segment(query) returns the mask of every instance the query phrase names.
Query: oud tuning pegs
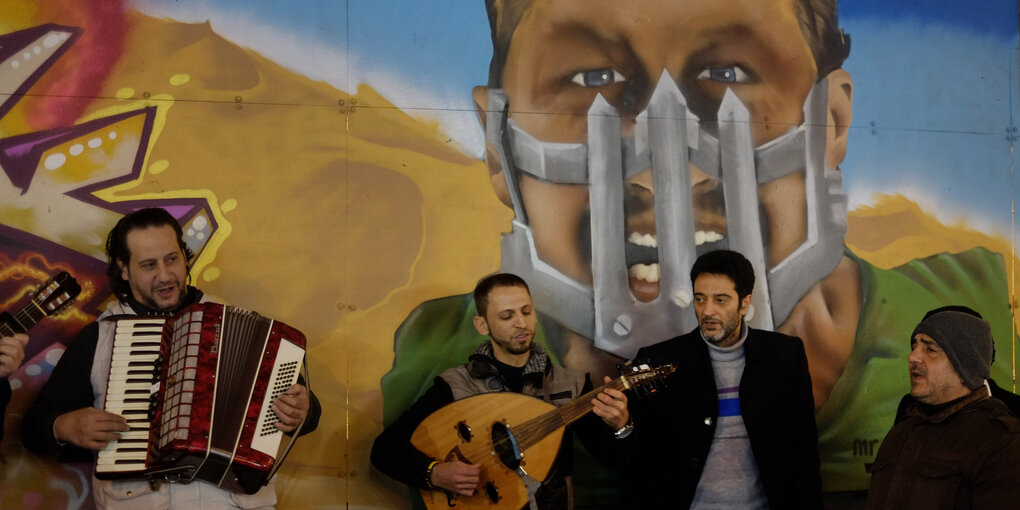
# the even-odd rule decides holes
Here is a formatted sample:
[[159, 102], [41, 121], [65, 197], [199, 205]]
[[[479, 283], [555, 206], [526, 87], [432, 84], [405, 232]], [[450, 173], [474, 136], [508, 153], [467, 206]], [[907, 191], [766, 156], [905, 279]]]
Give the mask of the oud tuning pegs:
[[658, 365], [648, 360], [632, 360], [624, 364], [617, 366], [627, 389], [632, 391], [638, 397], [648, 397], [655, 394], [667, 386], [666, 376], [672, 373], [675, 369], [673, 365]]

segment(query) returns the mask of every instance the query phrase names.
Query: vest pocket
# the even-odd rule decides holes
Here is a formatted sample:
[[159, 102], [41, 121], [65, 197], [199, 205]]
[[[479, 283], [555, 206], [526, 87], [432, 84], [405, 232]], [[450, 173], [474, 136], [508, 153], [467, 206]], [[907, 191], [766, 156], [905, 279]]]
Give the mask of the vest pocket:
[[162, 494], [153, 491], [149, 483], [143, 480], [125, 481], [104, 481], [93, 478], [93, 489], [97, 508], [118, 509], [135, 509], [142, 508], [160, 510], [168, 509], [170, 504], [169, 490], [165, 490]]
[[261, 487], [259, 491], [254, 494], [232, 493], [231, 498], [234, 504], [243, 509], [254, 509], [271, 508], [278, 503], [275, 488], [276, 476], [274, 476], [266, 486]]

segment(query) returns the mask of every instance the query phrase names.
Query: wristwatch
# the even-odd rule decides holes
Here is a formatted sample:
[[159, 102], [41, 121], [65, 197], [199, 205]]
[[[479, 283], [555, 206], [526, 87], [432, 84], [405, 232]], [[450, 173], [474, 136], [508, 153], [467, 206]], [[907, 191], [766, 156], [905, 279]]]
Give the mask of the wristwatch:
[[624, 426], [614, 432], [614, 437], [617, 439], [623, 439], [629, 436], [633, 432], [634, 426], [633, 421], [628, 421]]

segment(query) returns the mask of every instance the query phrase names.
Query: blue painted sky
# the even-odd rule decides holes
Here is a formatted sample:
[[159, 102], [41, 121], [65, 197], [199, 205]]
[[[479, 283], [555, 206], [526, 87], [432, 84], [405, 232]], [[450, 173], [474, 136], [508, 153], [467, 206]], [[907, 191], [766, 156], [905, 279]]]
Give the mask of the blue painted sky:
[[[904, 193], [948, 223], [964, 222], [990, 233], [1010, 235], [1013, 157], [1006, 131], [1016, 124], [1018, 95], [1017, 3], [1012, 0], [961, 2], [957, 0], [862, 0], [841, 5], [841, 24], [852, 37], [853, 50], [846, 66], [855, 82], [854, 115], [847, 157], [842, 166], [852, 206], [870, 203], [875, 192]], [[134, 5], [143, 12], [189, 22], [210, 21], [217, 32], [311, 78], [323, 79], [346, 91], [355, 91], [358, 83], [368, 83], [410, 114], [438, 121], [470, 154], [481, 155], [482, 140], [470, 99], [470, 87], [485, 83], [491, 48], [482, 0], [450, 0], [424, 2], [412, 0], [310, 0], [286, 2], [263, 0], [134, 0]]]
[[1017, 30], [1017, 2], [1013, 0], [981, 0], [977, 2], [954, 0], [858, 0], [839, 2], [840, 16], [843, 21], [869, 18], [896, 21], [910, 20], [928, 23], [957, 26], [971, 31], [993, 34], [1003, 37], [1015, 37]]

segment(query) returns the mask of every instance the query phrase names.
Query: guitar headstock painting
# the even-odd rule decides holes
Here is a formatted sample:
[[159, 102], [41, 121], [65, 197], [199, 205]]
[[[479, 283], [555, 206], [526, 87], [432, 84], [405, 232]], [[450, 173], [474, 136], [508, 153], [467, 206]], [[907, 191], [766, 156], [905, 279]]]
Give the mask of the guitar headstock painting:
[[7, 336], [26, 332], [45, 317], [58, 314], [71, 305], [81, 292], [81, 288], [78, 282], [66, 271], [62, 271], [45, 282], [32, 293], [30, 302], [13, 314], [6, 312], [0, 314], [0, 335]]

